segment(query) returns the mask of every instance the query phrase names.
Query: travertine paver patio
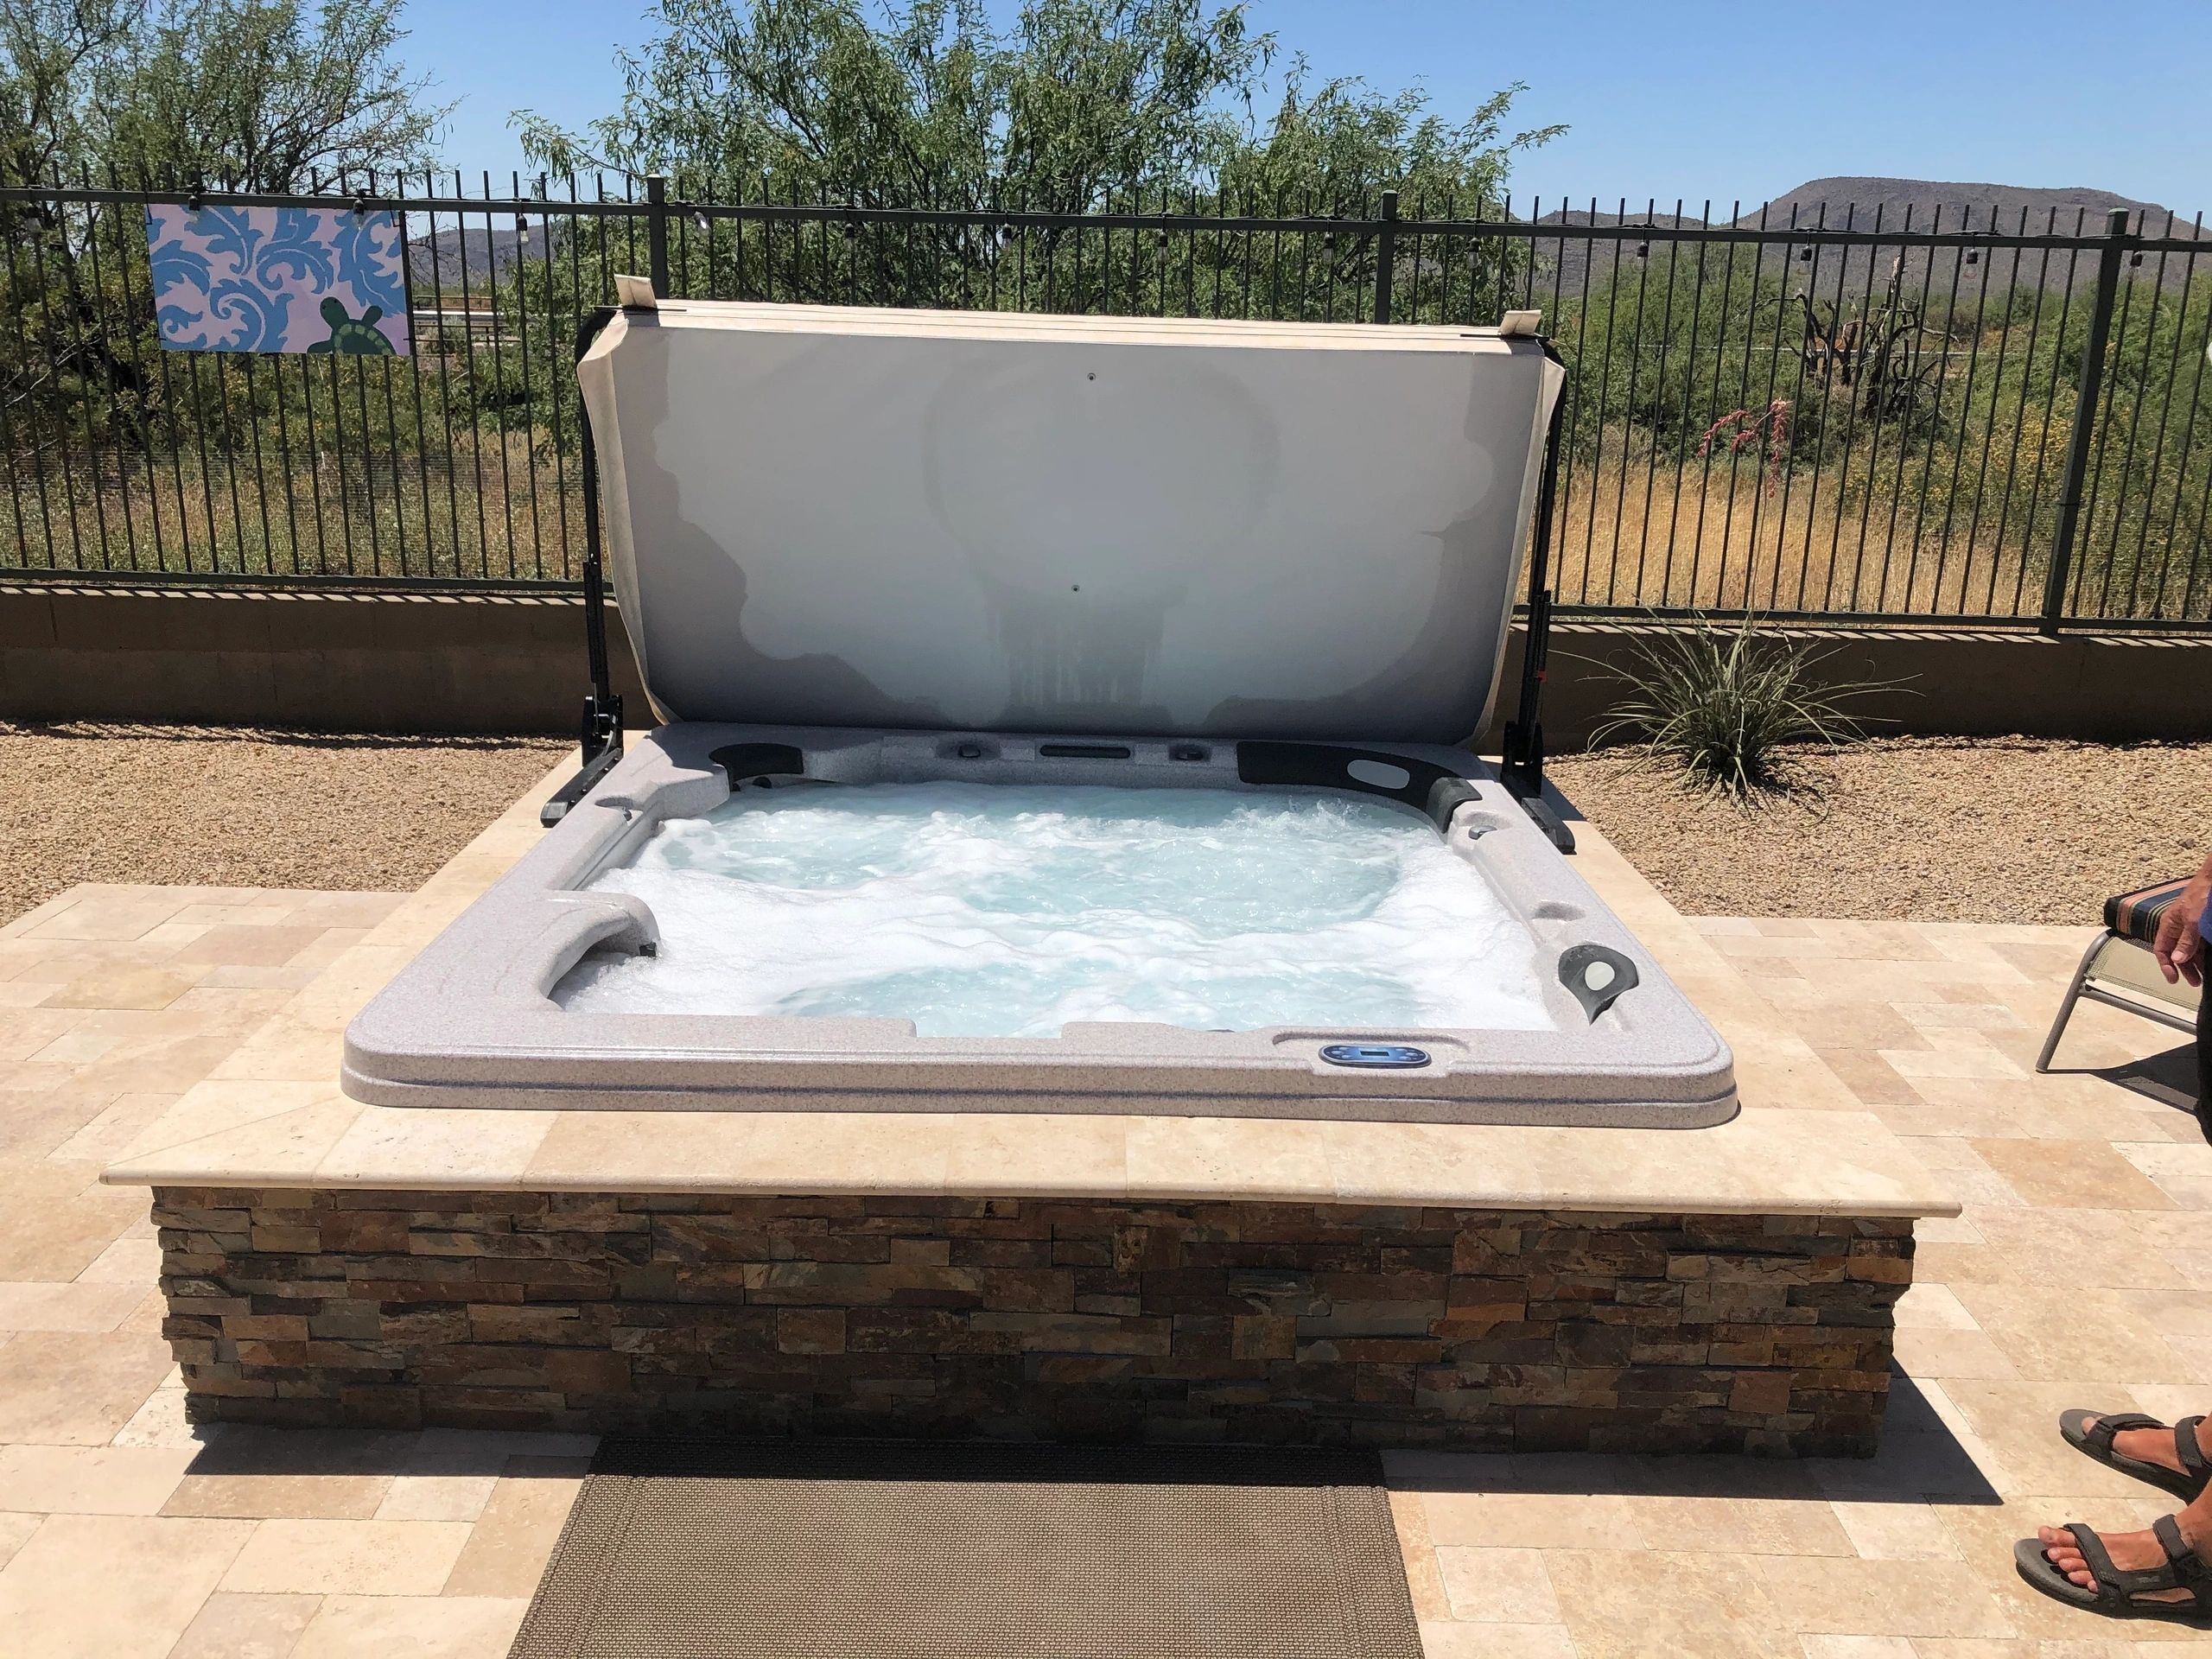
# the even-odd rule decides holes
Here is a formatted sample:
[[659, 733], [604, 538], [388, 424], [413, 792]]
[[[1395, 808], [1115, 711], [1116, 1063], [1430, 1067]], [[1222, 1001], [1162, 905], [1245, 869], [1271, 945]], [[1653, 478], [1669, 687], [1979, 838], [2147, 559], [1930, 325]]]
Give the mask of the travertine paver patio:
[[[1808, 1659], [2108, 1659], [2204, 1645], [2212, 1635], [2105, 1624], [2032, 1597], [2012, 1575], [2009, 1542], [2048, 1518], [2138, 1525], [2171, 1505], [2062, 1446], [2050, 1421], [2069, 1402], [2178, 1414], [2211, 1402], [2212, 1157], [2186, 1114], [2114, 1080], [2170, 1045], [2157, 1027], [2085, 1007], [2054, 1077], [2028, 1075], [2034, 1046], [2084, 936], [2081, 929], [1721, 919], [1696, 923], [1698, 997], [1722, 1027], [1794, 1033], [1824, 1065], [1819, 1098], [1873, 1110], [1955, 1185], [1964, 1216], [1922, 1224], [1918, 1281], [1900, 1307], [1899, 1361], [1884, 1453], [1872, 1463], [1750, 1464], [1732, 1459], [1392, 1455], [1388, 1466], [1430, 1659], [1612, 1654], [1805, 1655]], [[97, 1185], [99, 1169], [298, 987], [397, 903], [397, 896], [203, 889], [80, 887], [0, 931], [0, 1651], [41, 1656], [500, 1655], [581, 1478], [587, 1440], [450, 1432], [350, 1434], [188, 1427], [159, 1326], [155, 1246], [142, 1192]], [[1585, 871], [1666, 958], [1683, 934], [1608, 887], [1609, 851], [1588, 831]], [[1737, 971], [1717, 984], [1708, 946]]]

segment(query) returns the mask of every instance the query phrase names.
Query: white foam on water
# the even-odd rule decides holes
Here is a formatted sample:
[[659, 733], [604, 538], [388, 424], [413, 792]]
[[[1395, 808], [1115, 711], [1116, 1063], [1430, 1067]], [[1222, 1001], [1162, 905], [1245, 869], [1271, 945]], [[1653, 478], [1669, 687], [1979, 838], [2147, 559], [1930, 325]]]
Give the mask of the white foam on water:
[[1310, 1025], [1356, 1033], [1421, 1027], [1548, 1029], [1530, 936], [1425, 820], [1385, 805], [1338, 797], [1219, 791], [934, 783], [746, 790], [707, 816], [664, 823], [629, 865], [602, 872], [593, 888], [635, 894], [652, 908], [663, 933], [657, 957], [588, 957], [555, 990], [563, 1007], [581, 1010], [891, 1017], [912, 1020], [921, 1036], [1054, 1037], [1067, 1021], [1154, 1021], [1207, 1030]]

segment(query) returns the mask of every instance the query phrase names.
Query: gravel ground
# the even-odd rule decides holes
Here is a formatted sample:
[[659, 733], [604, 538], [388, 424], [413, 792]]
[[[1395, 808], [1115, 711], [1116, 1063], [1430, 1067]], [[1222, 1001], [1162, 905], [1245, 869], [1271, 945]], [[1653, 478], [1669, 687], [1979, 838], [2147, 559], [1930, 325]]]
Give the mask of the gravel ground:
[[2212, 744], [2112, 746], [2018, 738], [1896, 739], [1873, 740], [1840, 753], [1808, 753], [1795, 767], [1810, 791], [1748, 810], [1690, 795], [1659, 770], [1630, 772], [1620, 751], [1558, 758], [1549, 766], [1558, 786], [1680, 910], [1696, 914], [2094, 924], [2104, 898], [2194, 869], [2205, 855], [2212, 823]]
[[0, 727], [0, 922], [80, 881], [412, 891], [574, 747], [552, 738], [391, 737], [216, 728], [80, 724]]

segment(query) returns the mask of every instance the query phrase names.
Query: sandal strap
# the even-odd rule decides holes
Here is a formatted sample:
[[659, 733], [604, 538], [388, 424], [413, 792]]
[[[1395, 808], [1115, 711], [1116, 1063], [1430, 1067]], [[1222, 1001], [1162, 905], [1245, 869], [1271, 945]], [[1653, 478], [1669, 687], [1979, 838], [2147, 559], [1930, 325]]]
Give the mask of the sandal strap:
[[2181, 1419], [2174, 1427], [2176, 1454], [2183, 1470], [2193, 1478], [2201, 1479], [2212, 1475], [2212, 1459], [2208, 1459], [2201, 1449], [2198, 1440], [2198, 1428], [2205, 1419], [2200, 1414]]
[[[2110, 1591], [2124, 1600], [2137, 1592], [2181, 1588], [2166, 1533], [2158, 1533], [2160, 1544], [2168, 1549], [2168, 1560], [2153, 1567], [2137, 1569], [2118, 1569], [2096, 1532], [2086, 1524], [2069, 1523], [2065, 1529], [2071, 1534], [2098, 1585], [2101, 1596]], [[2180, 1541], [2177, 1529], [2172, 1532], [2172, 1543]]]
[[2158, 1420], [2139, 1412], [2100, 1415], [2093, 1424], [2083, 1432], [2083, 1440], [2102, 1454], [2113, 1453], [2114, 1439], [2118, 1433], [2140, 1429], [2157, 1429], [2166, 1426]]
[[2212, 1573], [2182, 1538], [2172, 1516], [2154, 1521], [2152, 1530], [2167, 1558], [2159, 1567], [2126, 1571], [2117, 1568], [2097, 1532], [2085, 1524], [2069, 1523], [2063, 1528], [2073, 1538], [2095, 1581], [2097, 1600], [2108, 1605], [2142, 1605], [2138, 1599], [2145, 1592], [2177, 1589], [2190, 1590], [2192, 1603], [2171, 1605], [2202, 1611], [2212, 1606]]
[[2200, 1614], [2212, 1610], [2212, 1571], [2183, 1540], [2175, 1516], [2160, 1516], [2153, 1524], [2153, 1531], [2167, 1554], [2177, 1586], [2191, 1592], [2191, 1605]]

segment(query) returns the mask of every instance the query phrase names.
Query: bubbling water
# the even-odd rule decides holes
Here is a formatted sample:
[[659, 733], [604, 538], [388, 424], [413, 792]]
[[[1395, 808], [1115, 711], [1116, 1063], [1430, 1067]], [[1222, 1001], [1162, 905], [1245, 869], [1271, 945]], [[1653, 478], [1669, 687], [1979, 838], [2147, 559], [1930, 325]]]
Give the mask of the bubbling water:
[[1346, 798], [1205, 790], [933, 783], [746, 791], [706, 816], [665, 822], [630, 864], [602, 872], [593, 888], [634, 894], [653, 908], [663, 933], [656, 957], [587, 957], [555, 990], [568, 1009], [700, 1014], [873, 1016], [911, 1020], [922, 1037], [1053, 1037], [1070, 1021], [1152, 1021], [1215, 1031], [1294, 1026], [1375, 1032], [1427, 1027], [1548, 1029], [1530, 936], [1425, 820], [1385, 805]]

